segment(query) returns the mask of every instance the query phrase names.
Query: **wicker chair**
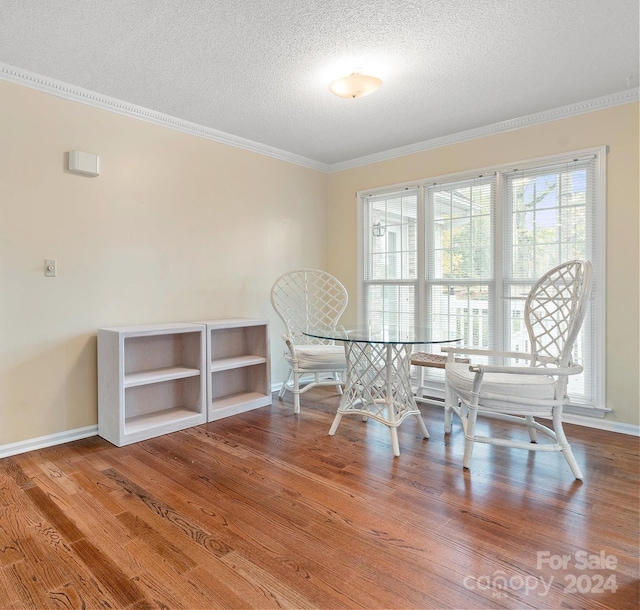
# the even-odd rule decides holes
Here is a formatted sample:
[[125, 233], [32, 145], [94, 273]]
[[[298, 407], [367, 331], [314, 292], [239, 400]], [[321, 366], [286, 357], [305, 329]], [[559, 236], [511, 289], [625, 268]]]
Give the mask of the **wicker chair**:
[[293, 392], [295, 414], [300, 412], [300, 394], [314, 387], [330, 385], [336, 386], [341, 394], [346, 364], [344, 347], [329, 341], [308, 337], [301, 333], [307, 328], [316, 327], [334, 327], [347, 306], [348, 298], [346, 289], [335, 277], [321, 270], [303, 269], [285, 273], [276, 280], [271, 291], [271, 302], [276, 312], [286, 326], [286, 332], [283, 336], [286, 345], [285, 358], [290, 368], [279, 393], [281, 398], [287, 389]]
[[[525, 303], [524, 316], [530, 340], [531, 353], [513, 352], [501, 352], [453, 347], [442, 348], [452, 361], [454, 353], [495, 356], [530, 360], [530, 366], [467, 365], [451, 362], [446, 363], [445, 382], [445, 433], [451, 432], [451, 413], [455, 412], [460, 416], [466, 438], [463, 467], [468, 469], [475, 442], [542, 451], [562, 451], [576, 479], [584, 478], [562, 428], [562, 410], [568, 399], [567, 392], [568, 376], [581, 373], [583, 367], [572, 362], [572, 350], [583, 321], [590, 291], [592, 267], [589, 261], [575, 260], [560, 265], [547, 272], [531, 289]], [[499, 419], [524, 424], [529, 431], [530, 443], [506, 439], [480, 436], [476, 434], [477, 413]], [[553, 438], [553, 443], [537, 444], [537, 432], [541, 432]], [[553, 430], [533, 420], [535, 416], [551, 418]]]

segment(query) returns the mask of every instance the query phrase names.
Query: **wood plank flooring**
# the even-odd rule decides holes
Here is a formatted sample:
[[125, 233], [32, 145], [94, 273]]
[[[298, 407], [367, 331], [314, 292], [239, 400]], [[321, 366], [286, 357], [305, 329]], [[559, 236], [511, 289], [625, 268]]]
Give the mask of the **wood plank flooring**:
[[[477, 445], [470, 473], [460, 468], [464, 438], [458, 421], [450, 437], [444, 437], [442, 409], [422, 406], [431, 439], [422, 440], [415, 422], [407, 419], [399, 429], [401, 457], [393, 458], [388, 429], [376, 422], [344, 417], [334, 438], [327, 435], [339, 398], [327, 387], [304, 394], [301, 416], [294, 415], [290, 400], [275, 400], [272, 406], [118, 449], [98, 437], [0, 460], [0, 608], [208, 609], [213, 608], [541, 608], [636, 609], [639, 604], [639, 438], [566, 425], [566, 431], [586, 480], [576, 483], [562, 455]], [[505, 432], [504, 423], [481, 422], [487, 433]]]

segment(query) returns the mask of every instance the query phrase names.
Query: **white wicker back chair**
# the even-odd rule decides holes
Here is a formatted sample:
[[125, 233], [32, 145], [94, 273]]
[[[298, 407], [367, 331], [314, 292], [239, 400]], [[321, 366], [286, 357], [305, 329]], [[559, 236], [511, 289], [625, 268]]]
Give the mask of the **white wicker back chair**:
[[293, 392], [295, 413], [300, 413], [300, 394], [314, 387], [334, 384], [341, 391], [346, 364], [344, 347], [329, 341], [308, 337], [301, 333], [306, 329], [314, 327], [335, 327], [347, 305], [348, 297], [346, 289], [335, 277], [324, 271], [312, 269], [303, 269], [286, 272], [276, 280], [271, 291], [271, 302], [276, 312], [286, 325], [286, 332], [283, 336], [287, 349], [284, 354], [290, 369], [279, 393], [280, 398], [288, 388]]
[[[451, 432], [451, 413], [455, 412], [460, 416], [465, 434], [464, 468], [469, 468], [474, 442], [543, 451], [562, 451], [576, 479], [583, 479], [562, 427], [562, 408], [568, 401], [567, 390], [568, 376], [581, 373], [583, 368], [572, 361], [572, 350], [583, 321], [590, 291], [592, 269], [590, 261], [574, 260], [559, 265], [542, 276], [530, 291], [525, 304], [524, 315], [532, 353], [494, 351], [462, 348], [443, 348], [449, 355], [445, 377], [445, 433]], [[531, 443], [498, 438], [480, 436], [476, 434], [477, 413], [527, 425]], [[485, 355], [530, 360], [530, 367], [481, 365], [470, 366], [453, 362], [454, 353], [465, 353], [469, 355]], [[537, 430], [553, 438], [553, 443], [537, 444]], [[552, 418], [552, 430], [534, 420], [535, 416]]]

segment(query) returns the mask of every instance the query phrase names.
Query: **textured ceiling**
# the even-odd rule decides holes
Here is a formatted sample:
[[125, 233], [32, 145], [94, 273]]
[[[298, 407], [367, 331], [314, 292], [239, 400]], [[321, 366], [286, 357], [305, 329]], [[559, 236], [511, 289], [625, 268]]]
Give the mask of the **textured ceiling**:
[[[0, 0], [0, 62], [158, 112], [330, 165], [639, 87], [639, 1], [635, 0], [96, 0]], [[366, 98], [338, 99], [328, 91], [328, 82], [359, 67], [383, 79], [383, 88]]]

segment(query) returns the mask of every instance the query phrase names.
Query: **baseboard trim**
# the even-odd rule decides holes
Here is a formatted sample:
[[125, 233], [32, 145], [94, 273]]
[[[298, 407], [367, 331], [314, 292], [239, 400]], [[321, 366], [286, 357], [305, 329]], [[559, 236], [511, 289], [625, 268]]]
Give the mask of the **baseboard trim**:
[[98, 425], [93, 425], [85, 427], [17, 442], [0, 446], [0, 458], [9, 457], [15, 455], [62, 444], [98, 435]]
[[610, 420], [591, 417], [587, 417], [563, 412], [562, 423], [579, 425], [596, 429], [606, 431], [640, 437], [640, 426]]
[[[0, 446], [0, 459], [27, 452], [54, 446], [98, 435], [98, 429], [97, 425], [77, 429], [4, 445]], [[563, 423], [579, 425], [606, 431], [640, 437], [640, 426], [625, 423], [564, 413], [563, 418]], [[278, 392], [282, 386], [282, 382], [271, 386], [272, 392]], [[419, 402], [427, 402], [420, 399]]]

